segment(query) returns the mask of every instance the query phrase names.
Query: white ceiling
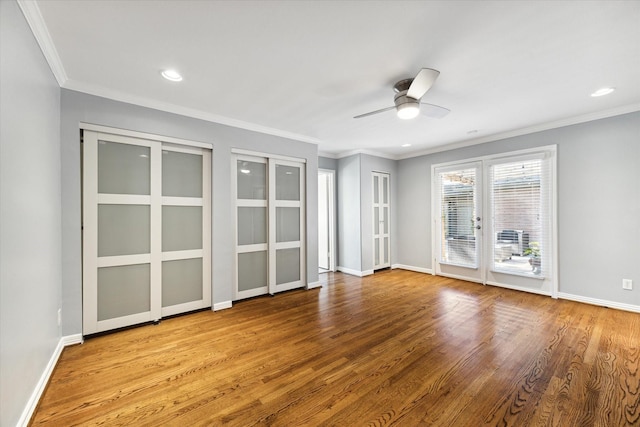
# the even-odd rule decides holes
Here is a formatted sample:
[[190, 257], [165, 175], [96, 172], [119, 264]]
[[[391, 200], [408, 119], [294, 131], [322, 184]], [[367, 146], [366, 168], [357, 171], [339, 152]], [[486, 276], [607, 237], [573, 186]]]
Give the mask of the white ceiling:
[[[356, 150], [400, 158], [586, 120], [640, 110], [640, 1], [185, 1], [72, 1], [43, 0], [36, 2], [44, 22], [38, 33], [53, 42], [46, 53], [62, 87], [319, 144], [319, 152], [338, 156]], [[447, 107], [453, 112], [441, 120], [421, 116], [409, 122], [398, 119], [393, 111], [355, 120], [352, 116], [393, 105], [393, 82], [413, 76], [423, 67], [435, 68], [442, 73], [423, 101]], [[161, 78], [160, 71], [172, 67], [184, 75], [183, 83], [172, 83]], [[605, 85], [618, 88], [608, 96], [593, 99], [589, 94]]]

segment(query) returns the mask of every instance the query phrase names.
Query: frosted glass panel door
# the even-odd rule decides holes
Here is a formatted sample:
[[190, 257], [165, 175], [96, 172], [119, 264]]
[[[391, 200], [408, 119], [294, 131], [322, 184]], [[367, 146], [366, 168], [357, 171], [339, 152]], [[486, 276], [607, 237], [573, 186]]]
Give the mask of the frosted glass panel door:
[[178, 146], [157, 141], [102, 133], [85, 130], [83, 134], [83, 334], [89, 334], [160, 319], [164, 316], [211, 306], [210, 249], [210, 207], [211, 151], [203, 148]]
[[211, 188], [211, 151], [198, 148], [164, 144], [162, 148], [162, 305], [161, 315], [168, 316], [211, 306], [211, 204], [210, 200]]
[[297, 288], [305, 285], [304, 240], [304, 163], [242, 155], [236, 155], [232, 165], [235, 178], [233, 191], [236, 196], [236, 281], [235, 300]]
[[160, 282], [161, 271], [159, 262], [161, 237], [152, 231], [159, 226], [159, 203], [152, 203], [160, 198], [160, 183], [152, 177], [160, 172], [161, 147], [153, 141], [85, 131], [83, 147], [83, 334], [89, 334], [159, 319], [160, 315], [160, 289], [152, 284]]
[[236, 197], [236, 284], [235, 299], [241, 299], [266, 294], [268, 290], [268, 242], [267, 175], [267, 164], [266, 159], [247, 156], [238, 156], [233, 163], [233, 169], [235, 177], [233, 190]]
[[279, 160], [270, 160], [269, 165], [269, 176], [274, 185], [270, 186], [270, 229], [270, 235], [276, 237], [270, 241], [270, 277], [269, 294], [301, 287], [304, 283], [305, 272], [304, 251], [304, 177], [305, 173], [304, 164]]
[[374, 270], [390, 267], [390, 227], [389, 223], [390, 207], [390, 174], [374, 172], [372, 175], [373, 181], [373, 253], [374, 257], [373, 266]]

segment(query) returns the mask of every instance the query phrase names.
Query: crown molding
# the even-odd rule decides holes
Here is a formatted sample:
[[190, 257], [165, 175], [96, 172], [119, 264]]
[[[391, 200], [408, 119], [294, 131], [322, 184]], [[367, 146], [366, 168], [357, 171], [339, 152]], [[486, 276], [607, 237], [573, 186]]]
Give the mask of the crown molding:
[[109, 89], [100, 86], [88, 84], [70, 79], [69, 78], [62, 87], [66, 89], [113, 100], [180, 115], [255, 132], [261, 133], [293, 140], [317, 145], [321, 142], [319, 139], [291, 132], [234, 119], [203, 111], [169, 103], [165, 103], [151, 99]]
[[511, 130], [506, 132], [498, 133], [479, 138], [451, 143], [405, 155], [399, 156], [395, 159], [400, 160], [412, 158], [465, 147], [529, 134], [573, 125], [602, 119], [635, 112], [640, 111], [640, 102], [628, 105], [567, 118], [550, 122], [543, 123], [528, 127]]
[[16, 0], [19, 6], [54, 76], [61, 87], [67, 82], [68, 78], [62, 63], [36, 1], [32, 0]]

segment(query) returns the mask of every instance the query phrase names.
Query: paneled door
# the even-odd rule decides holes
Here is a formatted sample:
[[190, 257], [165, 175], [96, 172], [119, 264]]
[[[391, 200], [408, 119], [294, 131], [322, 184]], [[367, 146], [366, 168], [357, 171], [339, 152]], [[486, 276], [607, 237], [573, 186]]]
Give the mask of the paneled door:
[[481, 269], [482, 225], [482, 200], [480, 196], [482, 185], [482, 174], [481, 163], [476, 162], [439, 168], [435, 170], [436, 190], [437, 239], [436, 246], [436, 273], [469, 280], [482, 281], [483, 277]]
[[389, 218], [390, 214], [390, 177], [388, 173], [372, 172], [373, 186], [373, 251], [374, 255], [373, 268], [375, 270], [390, 267], [390, 222]]
[[433, 173], [434, 262], [436, 274], [493, 285], [548, 295], [557, 295], [556, 239], [554, 233], [555, 225], [555, 146], [494, 155], [454, 164], [434, 166]]
[[304, 185], [305, 167], [304, 163], [286, 160], [238, 154], [235, 158], [233, 164], [235, 179], [233, 191], [236, 196], [236, 279], [235, 300], [297, 288], [305, 285], [306, 269], [304, 240], [305, 222], [305, 196]]
[[210, 173], [210, 150], [196, 147], [185, 147], [153, 140], [84, 130], [83, 135], [83, 334], [90, 334], [159, 319], [164, 316], [211, 306]]

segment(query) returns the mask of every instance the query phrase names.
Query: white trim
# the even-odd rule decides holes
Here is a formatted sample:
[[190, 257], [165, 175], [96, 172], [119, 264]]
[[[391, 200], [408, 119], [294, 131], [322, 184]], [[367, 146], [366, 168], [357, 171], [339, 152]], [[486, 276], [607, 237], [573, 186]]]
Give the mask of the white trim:
[[401, 269], [411, 271], [428, 274], [433, 274], [433, 270], [429, 268], [420, 267], [401, 264], [394, 264], [390, 267], [393, 269]]
[[76, 335], [64, 336], [60, 338], [49, 360], [26, 405], [16, 425], [20, 427], [24, 426], [28, 426], [32, 416], [39, 402], [59, 359], [64, 347], [76, 344], [81, 344], [83, 341], [81, 333]]
[[213, 304], [212, 311], [217, 311], [225, 309], [228, 309], [232, 307], [232, 301], [224, 301], [222, 302], [221, 302]]
[[122, 266], [142, 264], [149, 264], [151, 261], [151, 254], [134, 254], [132, 255], [127, 255], [107, 256], [99, 257], [97, 258], [95, 267], [100, 268], [107, 267]]
[[558, 298], [583, 303], [599, 306], [611, 308], [638, 313], [640, 313], [640, 306], [636, 305], [622, 303], [606, 300], [593, 298], [577, 295], [567, 293], [559, 292], [558, 294]]
[[460, 275], [455, 274], [451, 274], [439, 272], [435, 274], [438, 276], [456, 279], [469, 282], [476, 283], [483, 285], [485, 285], [482, 281], [481, 279], [472, 278]]
[[80, 122], [79, 125], [80, 129], [85, 130], [93, 131], [101, 133], [105, 133], [116, 136], [123, 136], [154, 141], [181, 145], [185, 145], [191, 147], [197, 147], [211, 150], [214, 144], [203, 142], [183, 139], [166, 136], [135, 131], [124, 129], [105, 126], [82, 122]]
[[[448, 151], [489, 142], [499, 141], [505, 139], [568, 126], [607, 118], [630, 113], [640, 111], [640, 103], [636, 103], [610, 109], [545, 123], [494, 134], [479, 138], [454, 142], [429, 149], [395, 157], [394, 160], [400, 160], [418, 157], [436, 153]], [[342, 158], [340, 154], [335, 158]]]
[[486, 284], [487, 285], [519, 291], [547, 296], [552, 296], [551, 292], [547, 291], [544, 291], [533, 288], [512, 285], [500, 283], [492, 281], [487, 281]]
[[250, 150], [236, 148], [232, 148], [231, 153], [233, 154], [254, 157], [260, 157], [265, 158], [263, 162], [266, 163], [266, 159], [280, 160], [298, 163], [306, 163], [306, 159], [294, 157], [275, 154], [261, 152]]
[[333, 272], [336, 271], [336, 256], [337, 252], [336, 247], [336, 242], [337, 238], [336, 233], [336, 220], [337, 214], [335, 206], [336, 204], [336, 171], [331, 169], [318, 168], [318, 175], [322, 174], [327, 177], [327, 194], [328, 226], [329, 242], [328, 246], [329, 256], [329, 271]]
[[337, 271], [342, 272], [347, 274], [356, 276], [361, 277], [365, 276], [364, 272], [340, 266], [337, 266]]
[[65, 85], [68, 79], [65, 69], [40, 11], [36, 1], [16, 0], [42, 52], [59, 86]]
[[[331, 158], [337, 159], [341, 159], [347, 157], [358, 154], [363, 154], [372, 156], [382, 158], [393, 160], [398, 160], [397, 156], [382, 153], [371, 150], [363, 149], [354, 149], [356, 150], [351, 150], [337, 154], [333, 154]], [[328, 153], [324, 153], [323, 157], [329, 157]]]
[[184, 197], [166, 196], [162, 196], [161, 200], [163, 206], [188, 206], [195, 207], [204, 206], [204, 198], [192, 197]]
[[97, 196], [97, 204], [118, 204], [122, 205], [126, 204], [133, 205], [151, 205], [151, 196], [147, 195], [114, 194], [98, 193]]
[[169, 103], [133, 95], [129, 93], [117, 91], [100, 86], [78, 81], [69, 78], [62, 87], [71, 90], [149, 108], [193, 118], [199, 119], [228, 126], [280, 137], [292, 140], [314, 144], [318, 144], [322, 142], [321, 140], [308, 136], [260, 125], [215, 114], [196, 109], [181, 106]]
[[317, 288], [321, 288], [322, 287], [322, 283], [319, 281], [315, 281], [317, 282], [312, 282], [307, 284], [306, 289], [309, 290]]

